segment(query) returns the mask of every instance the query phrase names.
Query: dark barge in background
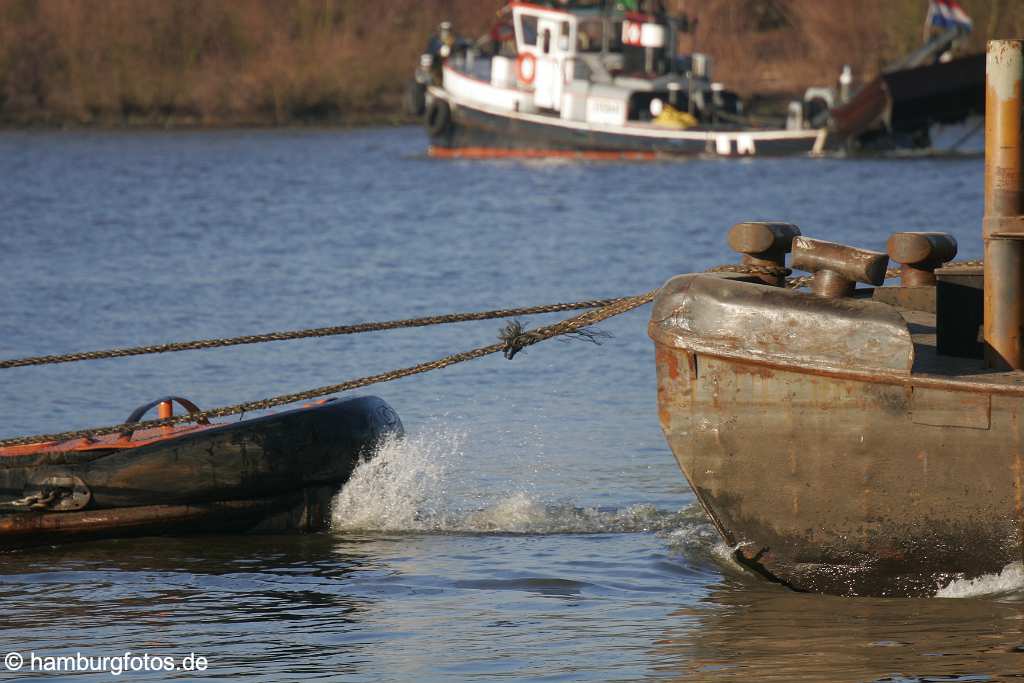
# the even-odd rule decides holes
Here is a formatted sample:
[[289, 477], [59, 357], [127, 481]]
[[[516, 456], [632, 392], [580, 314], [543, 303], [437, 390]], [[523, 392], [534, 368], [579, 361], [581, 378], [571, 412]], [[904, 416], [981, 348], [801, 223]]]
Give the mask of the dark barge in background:
[[[384, 438], [403, 433], [398, 415], [381, 398], [365, 397], [341, 401], [332, 399], [291, 410], [229, 423], [199, 423], [60, 442], [41, 443], [0, 449], [0, 549], [114, 536], [195, 532], [310, 531], [324, 528], [329, 520], [329, 502], [362, 458], [369, 458]], [[126, 422], [137, 423], [147, 411], [159, 406], [161, 417], [171, 417], [173, 401], [183, 405], [191, 414], [199, 411], [192, 402], [176, 397], [166, 397], [136, 409]]]
[[[881, 74], [862, 87], [853, 97], [828, 110], [827, 118], [833, 140], [853, 152], [930, 148], [933, 143], [931, 135], [934, 126], [963, 123], [972, 117], [983, 117], [985, 106], [985, 54], [977, 54], [952, 57], [950, 51], [963, 34], [959, 29], [951, 29], [935, 37], [919, 50], [883, 70]], [[810, 89], [804, 101], [813, 101], [814, 91], [828, 92], [824, 89]]]
[[[730, 243], [750, 264], [781, 264], [791, 249], [793, 268], [813, 272], [809, 294], [779, 286], [778, 279], [689, 274], [669, 280], [656, 299], [648, 330], [656, 346], [659, 416], [664, 433], [697, 498], [740, 562], [794, 589], [848, 595], [930, 595], [953, 580], [995, 573], [1024, 558], [1024, 255], [1023, 41], [994, 41], [989, 45], [986, 128], [985, 258], [983, 267], [941, 267], [956, 254], [956, 240], [942, 233], [894, 233], [885, 254], [806, 238], [794, 225], [762, 223], [740, 224], [730, 234]], [[881, 287], [890, 257], [901, 265], [902, 286]], [[857, 281], [875, 287], [855, 290]]]

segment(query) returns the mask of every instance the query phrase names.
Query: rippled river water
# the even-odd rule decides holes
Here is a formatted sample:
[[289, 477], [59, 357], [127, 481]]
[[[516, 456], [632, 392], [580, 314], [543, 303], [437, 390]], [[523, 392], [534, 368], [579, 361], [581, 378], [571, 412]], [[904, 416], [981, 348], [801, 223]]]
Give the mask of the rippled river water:
[[[575, 680], [988, 681], [1024, 674], [1024, 582], [1019, 565], [976, 584], [946, 587], [938, 598], [915, 600], [842, 599], [792, 593], [732, 567], [698, 509], [658, 429], [652, 349], [642, 309], [601, 325], [614, 335], [599, 346], [555, 341], [529, 348], [510, 362], [496, 356], [373, 388], [402, 415], [409, 439], [388, 447], [339, 494], [332, 532], [304, 536], [161, 538], [107, 541], [0, 554], [0, 653], [107, 656], [204, 656], [206, 672], [149, 673], [149, 680]], [[939, 229], [958, 235], [962, 258], [981, 257], [982, 161], [971, 159], [702, 161], [646, 164], [441, 162], [424, 157], [425, 138], [418, 129], [163, 133], [2, 133], [0, 142], [0, 358], [641, 293], [677, 274], [733, 260], [723, 237], [740, 220], [772, 218], [794, 222], [812, 236], [878, 249], [896, 229]], [[494, 342], [499, 323], [481, 323], [48, 367], [2, 370], [2, 437], [120, 422], [134, 406], [172, 392], [211, 407], [325, 385]], [[59, 675], [60, 680], [116, 680], [109, 674]]]

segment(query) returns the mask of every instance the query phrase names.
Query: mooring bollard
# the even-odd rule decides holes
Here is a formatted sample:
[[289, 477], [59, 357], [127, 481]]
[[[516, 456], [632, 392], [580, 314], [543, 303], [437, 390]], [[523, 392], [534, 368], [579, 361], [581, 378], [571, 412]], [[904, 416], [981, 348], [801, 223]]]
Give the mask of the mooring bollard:
[[810, 286], [811, 292], [817, 295], [830, 298], [839, 298], [849, 296], [853, 293], [856, 282], [878, 286], [884, 282], [888, 261], [888, 254], [860, 249], [836, 243], [803, 237], [796, 237], [793, 242], [793, 267], [814, 274]]
[[[793, 239], [801, 234], [800, 229], [795, 225], [787, 223], [758, 221], [740, 223], [731, 228], [728, 235], [728, 243], [731, 248], [742, 255], [741, 261], [744, 265], [785, 267], [785, 255], [791, 251]], [[768, 284], [779, 286], [785, 284], [785, 275], [760, 275], [761, 280]]]
[[984, 334], [986, 359], [989, 366], [1002, 369], [1024, 369], [1024, 345], [1021, 338], [1024, 327], [1024, 201], [1024, 185], [1021, 138], [1022, 124], [1022, 84], [1024, 80], [1024, 40], [996, 40], [989, 42], [986, 69], [986, 123], [984, 250]]
[[890, 258], [901, 265], [901, 286], [908, 287], [934, 286], [936, 282], [935, 269], [954, 258], [957, 252], [958, 245], [954, 237], [946, 233], [932, 232], [898, 232], [891, 235], [887, 243], [887, 250]]

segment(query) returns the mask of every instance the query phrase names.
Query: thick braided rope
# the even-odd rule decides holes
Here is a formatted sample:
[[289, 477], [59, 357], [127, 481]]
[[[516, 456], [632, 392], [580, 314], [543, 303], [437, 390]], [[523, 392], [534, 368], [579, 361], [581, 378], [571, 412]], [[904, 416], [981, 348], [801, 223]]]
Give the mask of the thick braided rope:
[[[218, 338], [113, 349], [27, 357], [18, 359], [0, 360], [0, 369], [144, 355], [235, 346], [268, 342], [343, 335], [473, 321], [598, 308], [620, 301], [620, 299], [596, 299], [569, 303], [559, 303], [539, 306], [431, 316], [390, 321], [361, 323], [350, 325], [325, 327], [222, 338]], [[729, 272], [781, 276], [791, 275], [789, 268], [740, 264], [726, 264], [710, 268], [705, 272]], [[810, 282], [810, 275], [788, 279], [787, 285], [792, 288], [804, 286]], [[981, 266], [983, 261], [954, 262], [944, 265], [948, 268]], [[898, 271], [890, 269], [886, 277], [898, 277]]]
[[305, 391], [208, 410], [193, 414], [184, 414], [168, 418], [73, 431], [13, 438], [0, 440], [0, 448], [5, 447], [66, 440], [119, 433], [129, 429], [141, 430], [196, 421], [203, 418], [223, 417], [276, 407], [352, 390], [439, 369], [513, 348], [520, 349], [547, 339], [577, 331], [650, 302], [658, 291], [653, 290], [642, 295], [617, 299], [602, 307], [554, 324], [533, 329], [507, 341], [448, 356], [417, 365]]
[[[27, 357], [18, 359], [0, 360], [0, 369], [74, 362], [236, 346], [278, 341], [356, 334], [360, 333], [513, 317], [603, 307], [620, 299], [596, 299], [567, 303], [560, 303], [538, 306], [440, 315], [398, 320], [304, 329], [224, 338], [217, 338], [93, 351]], [[710, 268], [705, 272], [731, 272], [735, 273], [786, 276], [792, 272], [789, 268], [741, 264], [726, 264]], [[809, 277], [789, 279], [790, 287], [802, 286], [809, 281]], [[979, 260], [946, 265], [950, 267], [981, 265]]]
[[748, 264], [724, 264], [707, 269], [705, 272], [709, 273], [722, 272], [727, 272], [743, 274], [752, 274], [784, 277], [791, 274], [792, 270], [783, 266], [767, 266]]
[[432, 316], [392, 321], [359, 323], [351, 325], [316, 328], [233, 337], [169, 343], [116, 349], [30, 357], [0, 361], [0, 369], [71, 362], [226, 347], [275, 341], [354, 334], [359, 333], [512, 317], [602, 307], [617, 301], [617, 299], [597, 299], [570, 303], [560, 303], [540, 306]]
[[[809, 275], [803, 276], [787, 278], [786, 287], [793, 289], [808, 286], [814, 277]], [[950, 262], [943, 265], [942, 268], [963, 268], [982, 267], [984, 262], [981, 260], [966, 260], [964, 261]], [[886, 271], [886, 279], [890, 279], [900, 277], [900, 270], [891, 268]]]
[[[523, 348], [554, 337], [575, 332], [650, 302], [657, 293], [657, 289], [638, 296], [517, 309], [511, 309], [379, 323], [368, 323], [340, 328], [326, 328], [220, 340], [167, 344], [156, 347], [142, 347], [111, 352], [97, 352], [73, 355], [93, 357], [111, 357], [166, 352], [144, 350], [149, 348], [182, 347], [165, 349], [171, 351], [233, 345], [212, 343], [217, 341], [238, 344], [336, 334], [351, 334], [357, 332], [419, 326], [569, 310], [586, 307], [592, 310], [561, 322], [508, 336], [503, 342], [448, 356], [418, 365], [301, 392], [168, 418], [89, 429], [0, 440], [0, 448], [5, 447], [74, 439], [180, 424], [206, 418], [223, 417], [276, 407], [347, 391], [427, 372], [499, 352], [510, 358]], [[747, 265], [711, 267], [707, 272], [733, 272], [770, 275], [788, 275], [788, 269]], [[810, 283], [810, 276], [787, 279], [787, 286], [793, 289]], [[975, 267], [982, 264], [981, 260], [949, 263], [945, 267]], [[886, 278], [899, 276], [898, 270], [888, 269]], [[68, 362], [89, 358], [70, 358], [48, 362]], [[25, 365], [44, 364], [40, 362], [22, 362]], [[97, 353], [115, 354], [97, 356]], [[41, 359], [63, 357], [37, 357]]]
[[964, 261], [950, 262], [942, 265], [941, 268], [959, 268], [980, 267], [984, 265], [984, 260], [966, 260]]

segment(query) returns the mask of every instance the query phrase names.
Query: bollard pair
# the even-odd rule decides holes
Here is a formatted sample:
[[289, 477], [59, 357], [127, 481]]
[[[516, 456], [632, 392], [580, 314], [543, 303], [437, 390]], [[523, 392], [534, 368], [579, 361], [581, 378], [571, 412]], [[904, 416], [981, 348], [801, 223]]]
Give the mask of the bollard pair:
[[[989, 42], [986, 66], [986, 118], [984, 251], [984, 301], [983, 334], [987, 364], [996, 369], [1024, 369], [1024, 40], [998, 40]], [[746, 223], [736, 226], [730, 234], [730, 245], [744, 255], [744, 264], [783, 265], [786, 251], [793, 251], [792, 267], [815, 273], [810, 286], [813, 293], [831, 298], [851, 295], [857, 281], [877, 286], [884, 281], [889, 256], [901, 264], [901, 277], [904, 288], [935, 285], [934, 269], [955, 256], [957, 245], [952, 237], [939, 233], [895, 233], [888, 242], [888, 255], [802, 237], [795, 225], [772, 223]], [[763, 278], [772, 284], [782, 284], [781, 277]]]
[[[785, 267], [785, 253], [793, 252], [792, 267], [814, 274], [809, 287], [813, 294], [833, 298], [852, 295], [857, 282], [877, 286], [884, 282], [890, 258], [901, 264], [902, 285], [906, 287], [935, 286], [935, 269], [953, 258], [958, 250], [956, 240], [948, 234], [932, 232], [901, 232], [893, 234], [888, 241], [888, 254], [861, 249], [802, 236], [798, 226], [779, 222], [745, 222], [732, 227], [728, 237], [729, 246], [741, 254], [744, 265]], [[767, 284], [784, 285], [784, 277], [763, 274], [760, 279]]]
[[[774, 222], [746, 222], [733, 226], [728, 237], [729, 245], [742, 255], [742, 262], [746, 265], [769, 266], [784, 266], [786, 253], [793, 252], [792, 267], [812, 273], [811, 292], [823, 297], [842, 297], [851, 295], [857, 282], [878, 285], [884, 280], [888, 259], [887, 255], [802, 236], [799, 228], [793, 224]], [[760, 276], [766, 284], [785, 285], [784, 277]]]

